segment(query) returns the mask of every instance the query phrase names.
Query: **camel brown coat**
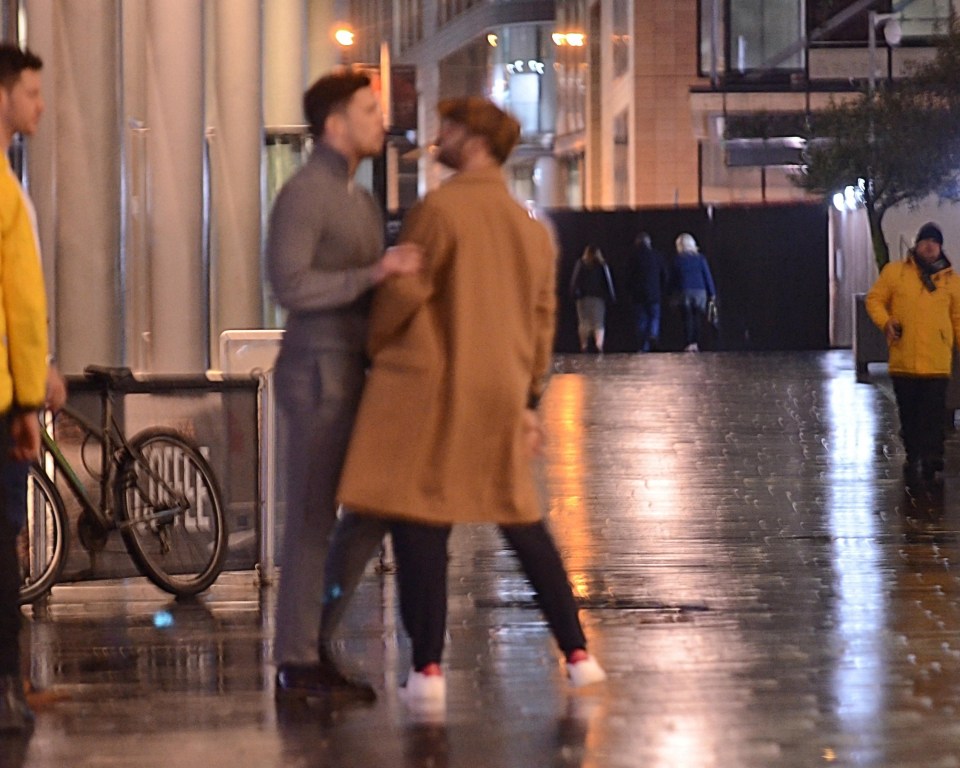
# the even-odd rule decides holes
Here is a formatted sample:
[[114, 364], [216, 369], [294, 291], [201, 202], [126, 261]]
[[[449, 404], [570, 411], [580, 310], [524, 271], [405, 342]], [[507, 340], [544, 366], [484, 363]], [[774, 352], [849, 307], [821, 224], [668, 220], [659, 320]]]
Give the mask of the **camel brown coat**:
[[423, 246], [427, 266], [421, 275], [389, 278], [375, 293], [367, 345], [372, 362], [341, 480], [339, 499], [356, 512], [432, 524], [471, 522], [533, 523], [542, 515], [530, 458], [524, 452], [521, 423], [524, 409], [541, 395], [550, 362], [555, 322], [555, 249], [548, 231], [510, 196], [499, 169], [459, 173], [410, 210], [400, 238]]

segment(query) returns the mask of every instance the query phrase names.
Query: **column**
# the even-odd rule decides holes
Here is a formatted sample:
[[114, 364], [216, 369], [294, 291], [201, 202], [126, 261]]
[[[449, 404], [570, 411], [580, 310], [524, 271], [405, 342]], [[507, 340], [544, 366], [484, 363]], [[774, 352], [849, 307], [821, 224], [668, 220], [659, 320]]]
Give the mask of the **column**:
[[264, 52], [264, 118], [266, 126], [299, 125], [305, 123], [302, 111], [302, 96], [305, 89], [306, 52], [305, 45], [305, 31], [308, 27], [305, 0], [264, 0], [263, 6], [264, 20], [263, 24]]
[[307, 47], [309, 55], [308, 75], [306, 79], [306, 84], [313, 82], [319, 77], [333, 69], [339, 62], [340, 50], [331, 40], [332, 30], [340, 13], [346, 12], [338, 6], [342, 4], [328, 0], [310, 0], [309, 11]]
[[534, 165], [535, 203], [538, 208], [545, 208], [558, 207], [564, 204], [564, 190], [558, 161], [553, 156], [542, 156], [537, 158]]
[[116, 272], [120, 247], [120, 140], [117, 97], [119, 16], [117, 0], [65, 0], [55, 4], [30, 2], [27, 29], [30, 43], [45, 60], [44, 81], [47, 108], [45, 132], [36, 146], [30, 146], [30, 184], [40, 219], [41, 243], [51, 302], [52, 331], [61, 370], [78, 374], [87, 363], [119, 364], [121, 357], [120, 299]]
[[418, 177], [418, 195], [422, 197], [440, 184], [445, 173], [441, 165], [433, 160], [427, 149], [437, 137], [440, 122], [436, 110], [440, 88], [440, 75], [438, 65], [434, 63], [425, 66], [420, 66], [417, 73], [418, 103], [418, 143], [421, 150]]
[[223, 330], [260, 327], [262, 317], [260, 295], [260, 246], [261, 242], [260, 171], [262, 144], [262, 92], [260, 74], [260, 0], [217, 0], [208, 7], [212, 10], [211, 29], [212, 44], [208, 67], [212, 75], [208, 104], [209, 117], [207, 135], [210, 170], [210, 199], [212, 218], [212, 232], [210, 254], [210, 356], [213, 367], [219, 367], [219, 335]]
[[147, 226], [152, 313], [150, 371], [168, 373], [197, 373], [206, 370], [208, 354], [207, 274], [203, 256], [204, 155], [203, 42], [203, 4], [190, 0], [146, 0], [146, 113], [149, 216]]

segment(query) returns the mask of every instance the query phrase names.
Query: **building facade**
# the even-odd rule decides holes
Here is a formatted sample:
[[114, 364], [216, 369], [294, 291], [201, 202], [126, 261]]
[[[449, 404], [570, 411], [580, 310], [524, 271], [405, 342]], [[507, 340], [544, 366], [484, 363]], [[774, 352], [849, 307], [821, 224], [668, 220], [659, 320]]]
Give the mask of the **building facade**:
[[[945, 29], [957, 3], [947, 0], [558, 0], [549, 3], [528, 0], [353, 0], [346, 12], [357, 28], [357, 44], [347, 60], [377, 62], [380, 42], [388, 41], [394, 62], [414, 67], [420, 103], [420, 145], [427, 146], [437, 127], [430, 108], [442, 96], [482, 92], [521, 117], [524, 140], [511, 168], [516, 194], [534, 204], [605, 208], [804, 200], [807, 195], [789, 181], [803, 150], [798, 138], [788, 133], [760, 143], [732, 138], [729, 126], [739, 118], [771, 113], [783, 126], [866, 87], [872, 57], [876, 77], [899, 77], [931, 53], [930, 42]], [[902, 34], [897, 46], [870, 42], [869, 13], [889, 14], [896, 10]], [[421, 164], [421, 191], [437, 182], [432, 168]]]
[[[47, 113], [36, 136], [26, 143], [23, 175], [36, 204], [58, 357], [64, 372], [77, 373], [88, 363], [125, 364], [143, 372], [197, 372], [218, 366], [218, 337], [226, 329], [274, 327], [283, 324], [263, 281], [262, 242], [272, 194], [310, 150], [301, 112], [302, 92], [317, 75], [340, 63], [393, 72], [387, 83], [394, 127], [381, 171], [366, 171], [389, 210], [402, 211], [442, 177], [427, 153], [438, 128], [434, 105], [444, 96], [485, 94], [518, 115], [523, 139], [508, 168], [513, 191], [533, 207], [599, 209], [775, 202], [804, 197], [788, 180], [800, 153], [789, 131], [759, 144], [729, 136], [729, 126], [742, 116], [776, 112], [788, 121], [864, 87], [875, 58], [874, 77], [897, 77], [930, 52], [929, 44], [957, 8], [958, 0], [282, 0], [6, 0], [0, 6], [5, 36], [26, 43], [43, 57]], [[839, 212], [832, 262], [848, 280], [860, 245], [844, 240], [857, 212]], [[902, 42], [889, 48], [867, 22], [870, 12], [900, 12]], [[895, 244], [912, 234], [913, 219], [894, 217], [900, 230], [887, 236]], [[353, 46], [338, 46], [333, 33], [345, 24], [353, 31]], [[960, 240], [945, 221], [949, 241]]]

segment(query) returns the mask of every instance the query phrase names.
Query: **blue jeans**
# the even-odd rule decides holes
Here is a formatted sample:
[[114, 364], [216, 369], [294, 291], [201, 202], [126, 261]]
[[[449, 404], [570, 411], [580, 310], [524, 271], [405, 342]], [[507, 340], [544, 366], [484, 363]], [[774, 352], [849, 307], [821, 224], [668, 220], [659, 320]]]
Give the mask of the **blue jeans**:
[[636, 305], [636, 328], [641, 351], [649, 351], [659, 338], [661, 318], [661, 306], [659, 302]]

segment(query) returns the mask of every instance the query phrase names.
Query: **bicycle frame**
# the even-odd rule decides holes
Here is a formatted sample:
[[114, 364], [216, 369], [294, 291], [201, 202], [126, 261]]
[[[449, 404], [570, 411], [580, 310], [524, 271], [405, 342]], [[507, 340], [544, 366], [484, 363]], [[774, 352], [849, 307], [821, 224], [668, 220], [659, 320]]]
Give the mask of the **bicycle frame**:
[[[70, 517], [64, 502], [66, 484], [82, 509], [75, 522], [78, 538], [90, 555], [91, 573], [96, 571], [96, 555], [107, 546], [110, 531], [118, 531], [129, 554], [140, 573], [162, 589], [180, 597], [193, 596], [209, 588], [221, 572], [229, 543], [223, 504], [214, 472], [196, 444], [175, 430], [162, 427], [147, 427], [128, 438], [115, 415], [113, 398], [138, 389], [129, 369], [89, 367], [85, 370], [86, 378], [97, 385], [92, 393], [100, 399], [99, 418], [90, 418], [69, 406], [62, 409], [66, 422], [56, 422], [57, 415], [48, 413], [40, 422], [41, 462], [29, 471], [33, 481], [33, 512], [36, 524], [30, 528], [21, 559], [21, 602], [30, 602], [44, 595], [59, 578], [69, 545]], [[91, 439], [100, 442], [100, 467], [96, 466]], [[25, 560], [32, 547], [37, 559], [27, 570]], [[48, 548], [47, 531], [54, 533]], [[92, 486], [99, 485], [99, 498]]]
[[[54, 465], [63, 475], [72, 493], [84, 510], [90, 514], [104, 530], [116, 529], [122, 526], [117, 520], [114, 507], [116, 498], [112, 492], [116, 481], [116, 474], [122, 462], [116, 455], [119, 450], [132, 457], [134, 453], [114, 418], [112, 397], [108, 388], [100, 393], [101, 407], [101, 427], [97, 425], [70, 406], [64, 405], [61, 410], [84, 431], [85, 435], [98, 441], [100, 445], [101, 472], [98, 480], [100, 495], [99, 503], [93, 499], [85, 484], [68, 460], [45, 424], [41, 423], [41, 439], [43, 451], [52, 458]], [[144, 470], [159, 484], [175, 497], [170, 486], [143, 461]], [[163, 519], [165, 513], [161, 511], [156, 516]]]
[[[40, 464], [46, 469], [47, 458], [52, 458], [54, 465], [64, 478], [71, 491], [84, 510], [90, 514], [106, 528], [112, 527], [112, 502], [109, 490], [112, 479], [112, 459], [102, 465], [103, 471], [99, 480], [101, 503], [95, 502], [83, 481], [76, 472], [51, 434], [46, 423], [41, 422], [41, 439], [42, 447]], [[86, 434], [91, 435], [100, 442], [102, 459], [105, 452], [103, 448], [108, 441], [102, 430], [94, 425], [82, 415], [66, 405], [60, 410], [78, 424]]]

